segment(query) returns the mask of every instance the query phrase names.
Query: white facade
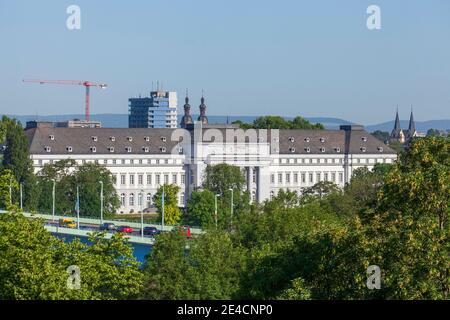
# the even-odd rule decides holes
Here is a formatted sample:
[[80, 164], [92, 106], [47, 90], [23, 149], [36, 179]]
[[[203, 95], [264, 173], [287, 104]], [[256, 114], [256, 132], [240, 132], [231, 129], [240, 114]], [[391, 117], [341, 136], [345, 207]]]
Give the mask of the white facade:
[[[197, 125], [196, 129], [190, 131], [182, 129], [157, 131], [159, 129], [70, 129], [36, 128], [31, 139], [31, 156], [36, 173], [46, 164], [65, 159], [74, 159], [79, 164], [95, 162], [106, 167], [115, 178], [115, 186], [121, 202], [119, 213], [141, 212], [151, 206], [153, 196], [162, 184], [177, 184], [180, 188], [178, 199], [180, 207], [184, 207], [192, 191], [202, 187], [205, 168], [209, 165], [224, 163], [240, 167], [245, 176], [252, 201], [261, 202], [274, 196], [282, 189], [301, 192], [303, 188], [312, 186], [321, 181], [330, 181], [342, 187], [349, 182], [354, 170], [360, 167], [371, 169], [377, 163], [393, 163], [398, 156], [373, 137], [368, 139], [365, 132], [360, 130], [353, 133], [341, 131], [325, 131], [271, 132], [270, 136], [261, 129], [257, 136], [252, 136], [253, 132], [231, 129], [222, 130], [211, 128], [204, 130]], [[112, 153], [110, 145], [115, 143], [116, 149]], [[88, 146], [98, 144], [94, 151]], [[87, 151], [75, 153], [82, 148]], [[142, 147], [145, 143], [149, 143], [147, 147]], [[87, 143], [81, 144], [80, 139]], [[129, 145], [133, 144], [133, 150]]]

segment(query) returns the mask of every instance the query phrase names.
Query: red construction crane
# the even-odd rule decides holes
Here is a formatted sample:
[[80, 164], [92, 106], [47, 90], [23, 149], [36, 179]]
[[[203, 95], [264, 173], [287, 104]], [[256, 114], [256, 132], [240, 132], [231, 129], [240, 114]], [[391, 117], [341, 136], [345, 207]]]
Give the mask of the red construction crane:
[[30, 83], [48, 84], [69, 85], [77, 85], [84, 86], [86, 89], [85, 106], [85, 113], [86, 121], [90, 121], [90, 87], [98, 87], [102, 89], [106, 89], [107, 88], [107, 84], [99, 84], [92, 82], [88, 81], [66, 80], [48, 80], [28, 79], [24, 79], [23, 82]]

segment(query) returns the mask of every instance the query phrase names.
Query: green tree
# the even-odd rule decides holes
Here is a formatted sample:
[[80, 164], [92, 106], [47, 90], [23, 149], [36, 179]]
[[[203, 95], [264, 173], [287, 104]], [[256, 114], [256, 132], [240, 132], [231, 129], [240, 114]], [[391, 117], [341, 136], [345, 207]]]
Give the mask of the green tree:
[[[35, 209], [36, 205], [36, 194], [35, 181], [33, 178], [33, 168], [29, 153], [28, 140], [20, 123], [15, 120], [11, 120], [5, 117], [2, 119], [3, 133], [5, 136], [5, 142], [6, 148], [3, 157], [3, 167], [12, 171], [18, 183], [23, 185], [23, 192], [24, 206], [29, 210]], [[14, 202], [18, 202], [19, 195], [16, 191], [13, 195]]]
[[181, 188], [175, 184], [170, 185], [164, 185], [158, 188], [157, 193], [153, 197], [153, 201], [157, 209], [159, 215], [159, 219], [162, 219], [162, 200], [163, 188], [164, 190], [164, 222], [169, 225], [177, 225], [181, 220], [181, 211], [178, 205], [178, 194]]
[[372, 135], [373, 136], [382, 142], [385, 142], [389, 140], [390, 136], [389, 132], [381, 131], [382, 130], [377, 130], [371, 133]]
[[187, 205], [187, 209], [189, 217], [189, 221], [191, 225], [195, 225], [199, 226], [206, 227], [210, 226], [214, 224], [215, 198], [215, 194], [207, 189], [202, 191], [194, 191], [191, 195], [191, 197]]
[[53, 181], [55, 181], [55, 187], [56, 211], [60, 213], [71, 213], [75, 211], [76, 195], [77, 186], [79, 186], [80, 200], [80, 216], [96, 217], [100, 217], [100, 211], [101, 201], [100, 197], [101, 187], [100, 181], [103, 181], [104, 211], [104, 216], [108, 217], [116, 212], [120, 204], [117, 193], [114, 187], [115, 182], [112, 174], [104, 167], [98, 164], [88, 163], [78, 166], [74, 160], [70, 159], [68, 160], [62, 160], [52, 164], [47, 164], [39, 171], [37, 181], [40, 195], [39, 200], [39, 211], [44, 212], [50, 212], [52, 208], [52, 197]]
[[[80, 196], [80, 215], [87, 216], [100, 217], [100, 211], [101, 201], [100, 197], [101, 187], [100, 181], [103, 181], [103, 198], [104, 210], [103, 212], [105, 217], [110, 216], [117, 212], [120, 202], [114, 186], [115, 182], [112, 173], [104, 167], [100, 165], [92, 163], [88, 163], [77, 167], [73, 174], [74, 178], [72, 180], [79, 186]], [[72, 189], [76, 189], [75, 185]]]
[[[25, 218], [22, 214], [13, 212], [0, 215], [0, 278], [0, 299], [17, 300], [47, 300], [88, 299], [123, 299], [134, 298], [141, 291], [142, 281], [142, 274], [139, 269], [139, 265], [132, 255], [132, 250], [122, 235], [115, 235], [109, 240], [104, 239], [102, 234], [93, 235], [90, 239], [93, 245], [82, 244], [78, 239], [71, 243], [67, 243], [53, 236], [45, 229], [41, 220]], [[66, 269], [70, 266], [79, 266], [81, 273], [81, 287], [77, 290], [68, 288], [67, 283], [69, 276]]]
[[212, 231], [192, 240], [187, 240], [181, 233], [167, 233], [159, 236], [151, 254], [147, 258], [144, 270], [145, 277], [143, 295], [144, 299], [168, 299], [172, 300], [189, 299], [230, 299], [234, 297], [240, 286], [240, 276], [245, 266], [246, 256], [242, 248], [234, 246], [228, 234], [220, 231]]
[[8, 169], [3, 169], [1, 170], [0, 171], [0, 208], [5, 209], [9, 209], [12, 204], [10, 192], [10, 187], [12, 192], [17, 191], [19, 188], [19, 184], [18, 184], [12, 171]]

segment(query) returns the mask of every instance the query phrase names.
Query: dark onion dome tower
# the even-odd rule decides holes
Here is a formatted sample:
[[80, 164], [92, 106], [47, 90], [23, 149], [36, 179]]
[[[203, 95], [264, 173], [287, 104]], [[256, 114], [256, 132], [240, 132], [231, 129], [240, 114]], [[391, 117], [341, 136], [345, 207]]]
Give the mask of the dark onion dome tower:
[[190, 111], [191, 107], [189, 103], [189, 98], [187, 92], [186, 95], [184, 109], [184, 114], [181, 121], [180, 126], [181, 124], [181, 128], [187, 128], [188, 125], [193, 124], [193, 119], [191, 115], [190, 116]]
[[200, 111], [200, 116], [198, 117], [198, 121], [201, 121], [202, 124], [208, 124], [208, 119], [206, 115], [206, 108], [205, 99], [202, 94], [201, 103], [199, 107]]

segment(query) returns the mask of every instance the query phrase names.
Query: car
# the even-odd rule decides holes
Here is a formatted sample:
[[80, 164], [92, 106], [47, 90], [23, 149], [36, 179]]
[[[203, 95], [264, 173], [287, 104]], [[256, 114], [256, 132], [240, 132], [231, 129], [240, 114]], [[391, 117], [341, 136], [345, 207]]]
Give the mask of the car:
[[144, 227], [143, 232], [144, 235], [153, 236], [155, 236], [161, 233], [162, 232], [155, 227]]
[[173, 232], [178, 232], [182, 233], [185, 237], [190, 238], [191, 236], [191, 231], [189, 226], [185, 225], [186, 226], [177, 226], [172, 229]]
[[115, 231], [117, 228], [115, 224], [113, 223], [104, 223], [100, 225], [99, 230], [104, 231]]
[[66, 218], [62, 218], [64, 219], [59, 219], [59, 227], [62, 227], [74, 229], [77, 228], [77, 223], [72, 219]]
[[133, 231], [133, 229], [131, 227], [127, 226], [119, 226], [117, 229], [118, 232], [125, 233], [132, 233]]

